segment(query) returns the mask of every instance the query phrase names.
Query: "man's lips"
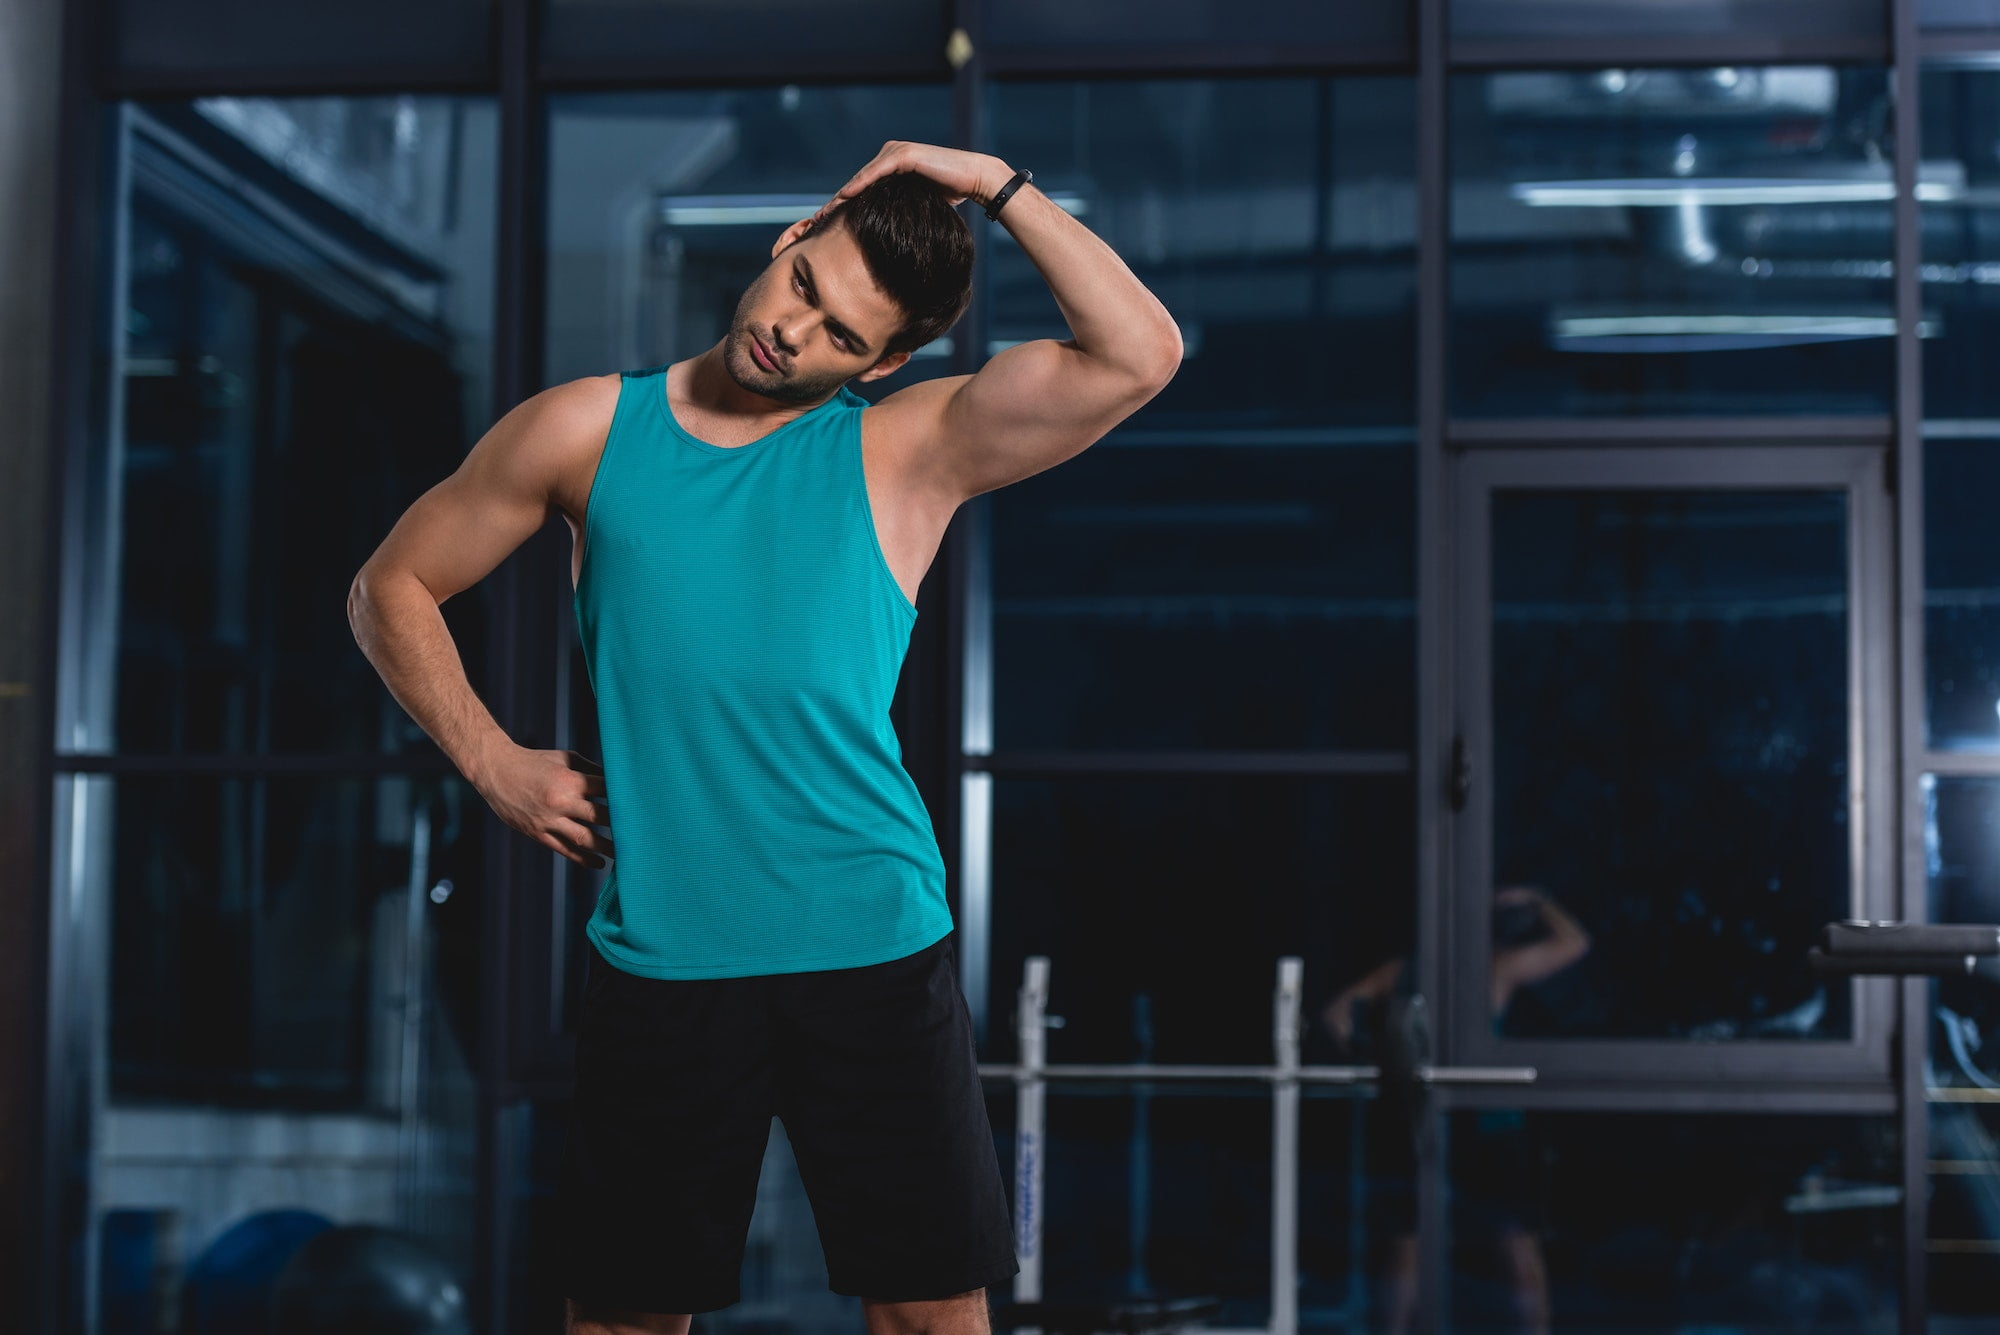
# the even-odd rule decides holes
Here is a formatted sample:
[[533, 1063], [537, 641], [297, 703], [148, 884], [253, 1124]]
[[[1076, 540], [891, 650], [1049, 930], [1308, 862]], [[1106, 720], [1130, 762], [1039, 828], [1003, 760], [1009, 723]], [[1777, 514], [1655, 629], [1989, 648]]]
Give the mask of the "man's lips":
[[775, 371], [779, 369], [775, 363], [756, 336], [752, 333], [751, 338], [753, 349], [753, 357], [758, 360], [765, 369]]

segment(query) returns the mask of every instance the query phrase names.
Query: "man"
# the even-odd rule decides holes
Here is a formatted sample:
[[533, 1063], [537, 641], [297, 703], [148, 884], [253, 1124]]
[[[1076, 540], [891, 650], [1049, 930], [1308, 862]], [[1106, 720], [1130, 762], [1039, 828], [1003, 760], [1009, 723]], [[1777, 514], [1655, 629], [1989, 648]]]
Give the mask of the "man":
[[[785, 1120], [837, 1291], [860, 1297], [871, 1334], [986, 1335], [986, 1288], [1019, 1272], [955, 962], [941, 855], [886, 715], [926, 571], [959, 505], [1073, 457], [1154, 396], [1178, 370], [1182, 341], [1170, 314], [1106, 245], [997, 157], [892, 140], [816, 213], [784, 231], [718, 344], [679, 364], [558, 384], [506, 413], [450, 476], [414, 503], [357, 576], [349, 603], [357, 638], [389, 688], [508, 825], [584, 867], [618, 859], [590, 919], [591, 960], [578, 1027], [577, 1085], [558, 1194], [557, 1229], [570, 1332], [680, 1332], [694, 1313], [732, 1305], [770, 1117]], [[438, 609], [534, 533], [552, 512], [570, 523], [576, 613], [597, 700], [605, 761], [515, 746], [470, 691]], [[1008, 347], [973, 374], [918, 382], [870, 406], [846, 382], [880, 380], [958, 320], [970, 292], [971, 233], [953, 207], [969, 198], [1008, 228], [1048, 282], [1074, 336]]]

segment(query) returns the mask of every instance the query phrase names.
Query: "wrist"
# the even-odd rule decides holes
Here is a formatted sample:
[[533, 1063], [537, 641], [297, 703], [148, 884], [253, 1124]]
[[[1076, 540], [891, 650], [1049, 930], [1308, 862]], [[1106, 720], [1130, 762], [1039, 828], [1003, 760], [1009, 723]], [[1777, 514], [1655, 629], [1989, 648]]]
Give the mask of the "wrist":
[[1016, 169], [1003, 160], [992, 156], [987, 171], [983, 173], [979, 191], [974, 198], [982, 210], [990, 209], [994, 199], [1016, 173]]
[[462, 775], [475, 789], [483, 794], [507, 753], [516, 749], [512, 739], [503, 732], [497, 732], [477, 743], [466, 753], [458, 767]]

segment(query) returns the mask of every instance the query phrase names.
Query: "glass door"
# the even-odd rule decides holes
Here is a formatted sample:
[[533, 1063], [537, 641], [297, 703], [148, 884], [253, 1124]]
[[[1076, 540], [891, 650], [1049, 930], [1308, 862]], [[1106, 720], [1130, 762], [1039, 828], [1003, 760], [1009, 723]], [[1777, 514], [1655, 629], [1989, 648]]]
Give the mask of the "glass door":
[[1879, 448], [1703, 448], [1484, 452], [1465, 461], [1458, 491], [1459, 665], [1454, 746], [1455, 868], [1450, 1052], [1454, 1060], [1523, 1062], [1572, 1083], [1768, 1082], [1790, 1076], [1887, 1081], [1886, 989], [1876, 980], [1821, 980], [1806, 959], [1820, 926], [1833, 918], [1888, 916], [1894, 898], [1887, 797], [1893, 792], [1885, 472]]
[[1518, 1064], [1538, 1073], [1527, 1092], [1459, 1085], [1440, 1093], [1434, 1195], [1443, 1327], [1456, 1331], [1539, 1331], [1599, 1323], [1646, 1331], [1798, 1319], [1826, 1329], [1893, 1329], [1901, 1195], [1890, 1062], [1891, 984], [1817, 976], [1806, 955], [1829, 919], [1894, 916], [1889, 505], [1881, 447], [1483, 449], [1462, 459], [1454, 492], [1454, 675], [1442, 972], [1427, 982], [1445, 1069]]

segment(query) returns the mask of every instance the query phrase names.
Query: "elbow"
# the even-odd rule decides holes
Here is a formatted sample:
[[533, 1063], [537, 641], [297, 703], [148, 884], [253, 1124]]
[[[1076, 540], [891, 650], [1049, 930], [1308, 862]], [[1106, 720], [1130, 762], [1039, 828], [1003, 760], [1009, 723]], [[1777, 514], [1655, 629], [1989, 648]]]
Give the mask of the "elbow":
[[1184, 341], [1177, 325], [1170, 319], [1166, 322], [1155, 359], [1152, 378], [1155, 389], [1163, 388], [1179, 372], [1184, 356]]
[[357, 574], [349, 588], [346, 601], [347, 620], [358, 642], [360, 638], [362, 620], [365, 615], [366, 603], [366, 593], [362, 574]]

